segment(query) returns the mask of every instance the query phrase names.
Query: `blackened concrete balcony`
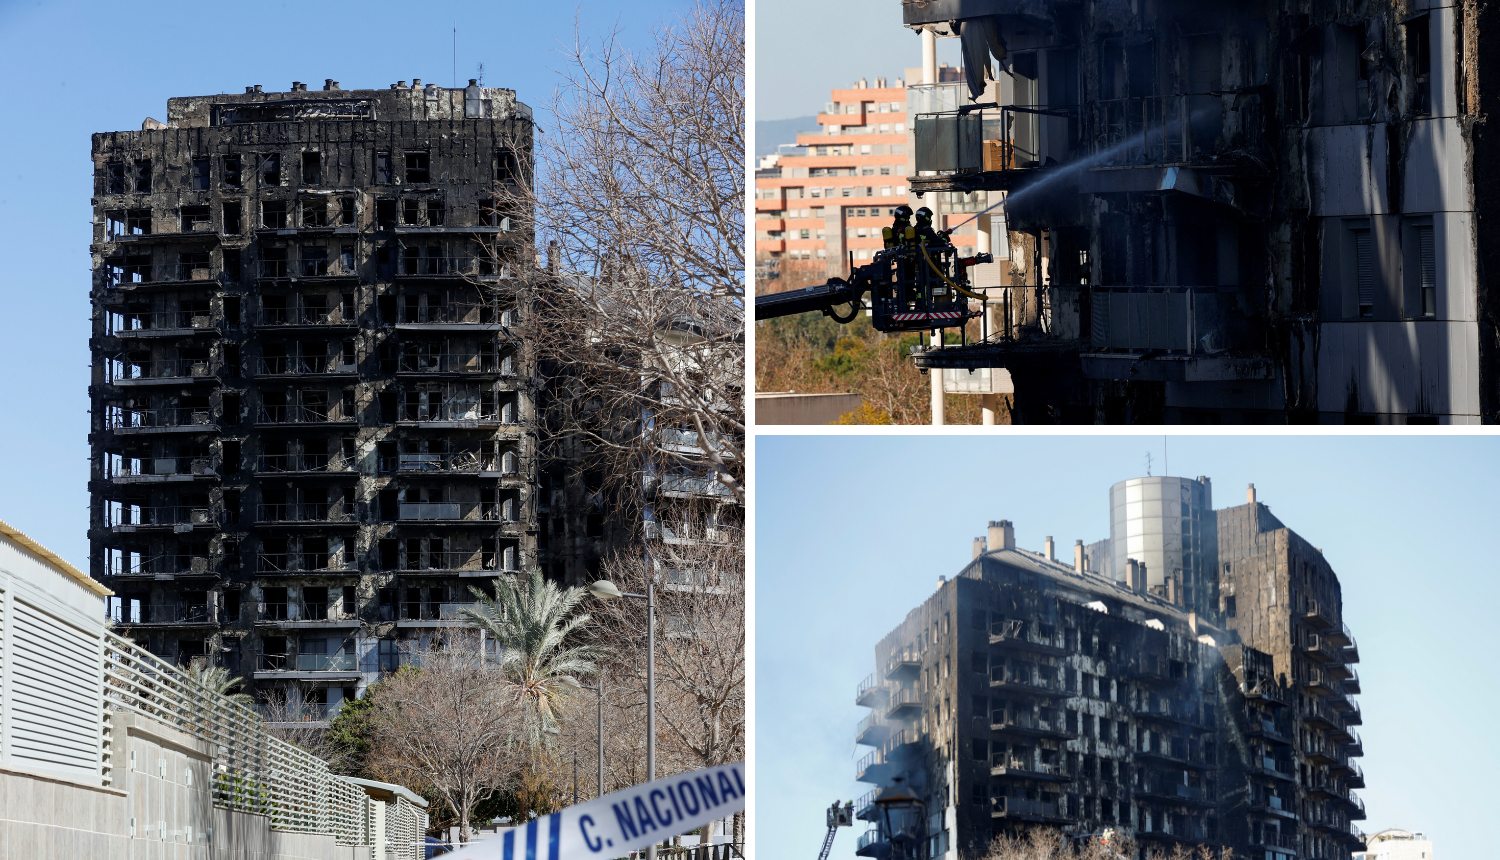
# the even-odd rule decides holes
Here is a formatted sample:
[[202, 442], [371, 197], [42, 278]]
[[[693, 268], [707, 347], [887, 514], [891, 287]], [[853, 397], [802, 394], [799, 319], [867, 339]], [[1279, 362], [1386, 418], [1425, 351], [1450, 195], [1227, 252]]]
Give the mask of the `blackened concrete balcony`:
[[254, 321], [254, 327], [275, 330], [301, 329], [310, 331], [346, 329], [353, 329], [359, 326], [358, 320], [351, 315], [346, 318], [341, 308], [328, 309], [303, 307], [304, 308], [264, 308]]
[[878, 858], [888, 856], [890, 849], [890, 843], [881, 833], [878, 829], [871, 829], [860, 835], [857, 841], [856, 856]]
[[443, 331], [466, 332], [498, 332], [514, 324], [514, 312], [499, 303], [489, 302], [452, 302], [445, 304], [432, 304], [428, 305], [410, 304], [398, 311], [396, 319], [392, 321], [398, 330], [439, 332]]
[[1250, 764], [1250, 772], [1263, 776], [1290, 782], [1295, 782], [1296, 779], [1292, 762], [1288, 759], [1280, 759], [1269, 756], [1260, 756], [1251, 759]]
[[141, 614], [116, 618], [121, 627], [184, 626], [215, 627], [219, 622], [215, 608], [207, 605], [169, 604], [147, 604]]
[[106, 427], [113, 432], [124, 435], [163, 432], [196, 433], [217, 432], [212, 410], [208, 408], [182, 407], [165, 407], [154, 409], [136, 409], [114, 406], [108, 406], [106, 414]]
[[915, 678], [920, 672], [922, 663], [920, 654], [913, 648], [906, 648], [893, 653], [887, 661], [885, 669], [885, 677], [889, 680], [896, 680], [902, 678]]
[[397, 372], [399, 376], [497, 376], [512, 377], [516, 375], [514, 358], [510, 356], [490, 353], [412, 353], [399, 356]]
[[1215, 804], [1212, 796], [1202, 787], [1192, 786], [1180, 783], [1161, 780], [1148, 780], [1145, 786], [1136, 790], [1135, 795], [1138, 799], [1164, 805], [1173, 806], [1211, 807]]
[[1138, 760], [1171, 768], [1205, 771], [1214, 769], [1215, 763], [1204, 761], [1193, 755], [1183, 746], [1174, 744], [1164, 748], [1159, 745], [1153, 748], [1135, 751], [1135, 756]]
[[891, 724], [886, 721], [878, 711], [873, 711], [860, 721], [856, 729], [856, 743], [865, 745], [878, 747], [883, 745], [890, 737], [892, 730]]
[[198, 556], [168, 554], [135, 560], [128, 564], [111, 564], [106, 573], [107, 579], [124, 581], [169, 581], [180, 578], [218, 577], [218, 566], [214, 559]]
[[1246, 728], [1245, 732], [1247, 736], [1260, 738], [1270, 744], [1288, 746], [1292, 744], [1290, 732], [1272, 719], [1260, 718], [1262, 719], [1252, 719]]
[[353, 525], [355, 521], [353, 504], [320, 502], [322, 503], [298, 503], [264, 504], [256, 505], [257, 525], [318, 524], [344, 524]]
[[1011, 779], [1031, 780], [1062, 783], [1072, 781], [1070, 777], [1063, 772], [1059, 763], [1038, 761], [1035, 756], [1020, 758], [1004, 754], [992, 756], [990, 773], [992, 777]]
[[1353, 646], [1355, 642], [1354, 638], [1347, 624], [1340, 623], [1336, 628], [1330, 629], [1326, 635], [1329, 641], [1339, 648]]
[[514, 547], [502, 547], [497, 551], [489, 549], [431, 550], [421, 553], [408, 553], [394, 569], [409, 574], [439, 574], [466, 577], [492, 578], [498, 575], [516, 572]]
[[381, 459], [380, 466], [382, 472], [395, 472], [407, 476], [417, 476], [426, 474], [447, 475], [469, 475], [479, 477], [500, 477], [517, 473], [518, 459], [512, 452], [498, 456], [476, 452], [451, 452], [447, 453], [404, 453]]
[[189, 533], [197, 529], [212, 530], [219, 526], [219, 518], [212, 507], [166, 506], [144, 507], [124, 505], [110, 509], [109, 514], [110, 529], [116, 533], [128, 533], [140, 531], [172, 531], [178, 533]]
[[1031, 712], [1006, 709], [993, 711], [989, 719], [988, 728], [995, 733], [1023, 737], [1064, 739], [1074, 737], [1078, 733], [1067, 731], [1061, 716], [1054, 720], [1042, 720]]
[[303, 454], [292, 454], [260, 455], [256, 461], [255, 471], [259, 475], [279, 475], [302, 476], [329, 475], [351, 477], [357, 477], [357, 469], [354, 463], [340, 454], [301, 453]]
[[112, 313], [108, 316], [108, 334], [123, 339], [139, 339], [185, 337], [201, 334], [218, 334], [219, 326], [213, 315], [207, 311], [180, 310], [174, 311], [134, 312]]
[[188, 482], [217, 479], [218, 475], [213, 469], [211, 461], [205, 458], [179, 457], [161, 457], [157, 458], [112, 461], [106, 480], [116, 484], [143, 484]]
[[1330, 630], [1338, 625], [1329, 607], [1324, 606], [1312, 598], [1304, 598], [1301, 614], [1302, 620], [1311, 627], [1325, 631]]
[[1062, 656], [1068, 652], [1062, 645], [1056, 630], [1043, 630], [1037, 623], [1016, 619], [1009, 619], [992, 625], [990, 632], [989, 641], [991, 645], [1006, 649], [1017, 650], [1053, 656]]
[[414, 628], [462, 627], [472, 624], [465, 611], [484, 612], [484, 604], [478, 602], [456, 603], [432, 603], [403, 603], [397, 625], [401, 629]]
[[259, 574], [336, 573], [354, 572], [353, 561], [338, 553], [305, 552], [301, 553], [287, 552], [285, 553], [258, 553], [256, 559], [256, 569]]
[[911, 688], [902, 688], [891, 691], [886, 707], [886, 716], [893, 721], [898, 721], [914, 715], [921, 711], [922, 703], [919, 692]]
[[1044, 698], [1051, 698], [1065, 693], [1060, 682], [1053, 678], [1049, 678], [1037, 671], [1020, 671], [1002, 666], [992, 667], [990, 678], [990, 688], [996, 692], [1020, 694]]
[[118, 361], [109, 363], [106, 384], [122, 387], [135, 387], [159, 385], [178, 385], [191, 383], [212, 382], [216, 380], [212, 361], [206, 359], [165, 359], [141, 363]]
[[1000, 819], [1041, 822], [1070, 820], [1059, 812], [1057, 804], [1001, 795], [990, 799], [990, 813], [992, 818]]
[[884, 704], [889, 694], [887, 690], [876, 681], [876, 677], [872, 674], [858, 684], [856, 696], [856, 704], [863, 707], [879, 707]]
[[257, 627], [319, 629], [333, 629], [358, 628], [362, 622], [357, 616], [336, 614], [327, 603], [305, 602], [263, 602], [258, 605], [258, 616], [254, 622]]
[[260, 425], [338, 425], [343, 424], [352, 425], [356, 423], [356, 416], [343, 414], [339, 407], [322, 404], [310, 404], [262, 405], [257, 413], [256, 423]]
[[1251, 845], [1277, 852], [1275, 856], [1281, 857], [1288, 853], [1294, 854], [1300, 849], [1295, 832], [1282, 833], [1270, 828], [1253, 829], [1249, 840]]
[[256, 358], [253, 366], [255, 375], [259, 377], [299, 377], [316, 376], [327, 377], [356, 375], [358, 371], [356, 364], [344, 364], [341, 356], [265, 356]]
[[1248, 801], [1248, 806], [1252, 812], [1277, 818], [1295, 820], [1297, 816], [1294, 801], [1273, 793], [1260, 789], [1253, 792]]

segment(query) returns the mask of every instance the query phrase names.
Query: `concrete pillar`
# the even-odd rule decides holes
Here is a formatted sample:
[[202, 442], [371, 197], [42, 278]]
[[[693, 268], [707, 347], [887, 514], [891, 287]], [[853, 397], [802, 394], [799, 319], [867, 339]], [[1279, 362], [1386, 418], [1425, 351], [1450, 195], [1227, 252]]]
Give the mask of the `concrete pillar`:
[[[931, 387], [931, 426], [945, 426], [945, 406], [943, 389], [942, 370], [937, 368], [931, 368], [929, 372]], [[930, 336], [930, 347], [935, 349], [941, 347], [942, 341], [942, 333], [940, 329]]]
[[1253, 483], [1248, 485], [1247, 494], [1247, 504], [1256, 504], [1257, 500], [1255, 487]]
[[996, 395], [992, 394], [982, 394], [981, 398], [982, 424], [987, 426], [996, 424], [997, 400]]
[[922, 84], [937, 84], [936, 36], [932, 29], [923, 29], [921, 33], [922, 45]]
[[1050, 561], [1055, 560], [1053, 536], [1046, 536], [1045, 541], [1045, 556]]
[[1081, 573], [1085, 572], [1085, 558], [1083, 542], [1080, 540], [1076, 540], [1075, 545], [1074, 560], [1075, 572]]

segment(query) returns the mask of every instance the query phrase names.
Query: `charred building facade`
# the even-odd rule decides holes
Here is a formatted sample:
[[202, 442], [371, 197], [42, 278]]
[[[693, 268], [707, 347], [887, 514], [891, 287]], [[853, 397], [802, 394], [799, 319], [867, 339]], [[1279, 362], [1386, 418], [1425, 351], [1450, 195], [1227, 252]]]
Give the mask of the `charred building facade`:
[[439, 635], [472, 600], [467, 585], [535, 564], [533, 359], [520, 333], [534, 266], [528, 212], [511, 211], [531, 165], [532, 116], [510, 89], [397, 84], [386, 90], [345, 90], [330, 79], [320, 92], [294, 82], [292, 90], [169, 99], [167, 123], [147, 119], [141, 131], [94, 134], [90, 574], [111, 584], [118, 626], [159, 655], [185, 663], [200, 655], [247, 678], [261, 699], [274, 692], [292, 705], [293, 718], [319, 720], [396, 662], [401, 638]]
[[959, 37], [968, 79], [957, 109], [914, 108], [917, 193], [976, 192], [1005, 207], [979, 219], [1003, 268], [983, 343], [917, 353], [923, 368], [1006, 368], [1015, 388], [1015, 420], [1030, 423], [1478, 423], [1500, 415], [1495, 291], [1484, 276], [1500, 246], [1491, 167], [1497, 161], [1482, 119], [1500, 91], [1481, 84], [1495, 60], [1480, 35], [1486, 7], [1474, 3], [1290, 0], [1223, 3], [991, 0], [903, 2], [905, 25], [932, 37]]
[[[1071, 565], [1055, 558], [1050, 537], [1043, 553], [1017, 549], [1010, 521], [991, 522], [987, 537], [975, 539], [973, 560], [876, 646], [876, 672], [859, 686], [857, 702], [873, 710], [857, 729], [857, 742], [875, 748], [857, 763], [857, 779], [879, 786], [856, 802], [856, 814], [873, 825], [859, 841], [859, 854], [884, 860], [932, 860], [980, 855], [992, 837], [1042, 827], [1080, 838], [1127, 833], [1143, 852], [1203, 845], [1233, 848], [1236, 858], [1347, 858], [1362, 847], [1363, 806], [1352, 790], [1365, 786], [1358, 758], [1357, 649], [1342, 618], [1338, 580], [1320, 554], [1252, 498], [1247, 505], [1212, 511], [1208, 479], [1147, 478], [1118, 483], [1111, 492], [1128, 507], [1121, 530], [1091, 548], [1077, 541]], [[1171, 537], [1164, 514], [1187, 510], [1192, 534], [1208, 533], [1206, 588], [1193, 588], [1193, 576], [1152, 572], [1147, 540], [1126, 551], [1124, 571], [1100, 570], [1091, 559], [1116, 558], [1100, 548], [1145, 533], [1137, 525], [1156, 519], [1166, 549], [1191, 542]]]

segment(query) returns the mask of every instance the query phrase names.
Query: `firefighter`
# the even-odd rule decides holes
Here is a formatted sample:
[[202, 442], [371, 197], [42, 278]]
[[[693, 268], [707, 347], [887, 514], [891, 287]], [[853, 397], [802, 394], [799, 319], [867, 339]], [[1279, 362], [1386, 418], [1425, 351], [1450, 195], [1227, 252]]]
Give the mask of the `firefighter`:
[[933, 226], [933, 213], [929, 208], [924, 206], [915, 211], [915, 226], [918, 239], [924, 241], [929, 246], [934, 248], [949, 245], [948, 231], [934, 231]]
[[902, 204], [891, 211], [894, 217], [893, 225], [883, 229], [884, 246], [887, 250], [903, 245], [906, 228], [911, 226], [912, 210], [908, 205]]

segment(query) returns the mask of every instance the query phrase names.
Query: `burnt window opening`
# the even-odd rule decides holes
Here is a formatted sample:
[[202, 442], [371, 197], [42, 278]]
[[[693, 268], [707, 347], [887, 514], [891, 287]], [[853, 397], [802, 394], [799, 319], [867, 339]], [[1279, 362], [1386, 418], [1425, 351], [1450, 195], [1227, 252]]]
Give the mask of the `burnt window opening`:
[[106, 193], [113, 194], [123, 194], [126, 190], [126, 169], [124, 163], [119, 162], [105, 164], [106, 188]]
[[185, 233], [208, 231], [212, 230], [210, 209], [207, 205], [201, 206], [185, 206], [180, 209], [181, 221], [181, 231]]
[[401, 223], [404, 225], [421, 225], [420, 200], [409, 198], [402, 201], [402, 219]]
[[261, 266], [261, 277], [278, 278], [287, 276], [287, 265], [288, 257], [286, 248], [263, 248], [261, 252], [262, 259]]
[[222, 204], [223, 231], [227, 234], [239, 234], [242, 230], [242, 210], [241, 203], [237, 201], [227, 201]]
[[316, 185], [322, 183], [321, 162], [321, 154], [316, 151], [302, 152], [302, 185]]
[[286, 201], [262, 201], [262, 226], [269, 229], [284, 229], [288, 227], [288, 209]]
[[342, 197], [338, 199], [339, 207], [339, 224], [342, 226], [355, 226], [355, 202], [353, 197]]
[[241, 160], [239, 155], [224, 155], [222, 165], [221, 182], [227, 186], [237, 188], [242, 187], [241, 166]]
[[125, 211], [125, 234], [130, 235], [150, 235], [152, 231], [152, 215], [150, 209], [133, 209]]
[[396, 199], [381, 199], [376, 201], [376, 220], [378, 229], [394, 229], [396, 225], [397, 213]]
[[262, 155], [260, 170], [260, 181], [263, 186], [280, 186], [281, 180], [280, 155], [276, 153]]
[[300, 265], [299, 270], [301, 277], [316, 277], [328, 275], [328, 248], [320, 246], [301, 246], [299, 254]]
[[[354, 245], [341, 245], [340, 251], [339, 266], [341, 274], [355, 274], [355, 258]], [[350, 315], [352, 311], [349, 304], [346, 304], [345, 317], [346, 321], [352, 319]]]
[[500, 222], [499, 208], [495, 199], [483, 199], [478, 202], [479, 224], [482, 226], [499, 226]]
[[409, 183], [429, 183], [429, 154], [423, 150], [422, 152], [404, 152], [405, 172], [405, 181]]
[[326, 198], [318, 197], [308, 197], [301, 200], [302, 220], [302, 227], [328, 227], [328, 202]]
[[134, 193], [149, 193], [152, 189], [152, 164], [150, 160], [138, 160], [133, 163], [132, 180]]
[[208, 190], [210, 186], [210, 163], [208, 158], [194, 158], [192, 162], [192, 190]]
[[1407, 64], [1410, 90], [1412, 99], [1411, 109], [1414, 114], [1430, 115], [1432, 111], [1430, 36], [1430, 16], [1424, 15], [1406, 22]]
[[392, 168], [392, 158], [390, 152], [380, 152], [375, 154], [375, 182], [379, 184], [392, 184], [394, 180]]
[[182, 280], [210, 280], [212, 276], [210, 252], [190, 252], [180, 254], [178, 278]]
[[494, 180], [503, 182], [516, 181], [519, 177], [519, 164], [515, 151], [505, 149], [496, 153], [494, 160]]
[[[223, 254], [223, 269], [222, 273], [226, 281], [238, 283], [241, 277], [241, 249], [224, 249]], [[238, 301], [236, 297], [236, 307]]]
[[1232, 618], [1236, 617], [1237, 610], [1236, 599], [1234, 595], [1225, 596], [1224, 603], [1224, 613], [1226, 617]]
[[445, 219], [445, 204], [443, 200], [439, 199], [432, 199], [427, 201], [426, 210], [426, 218], [428, 226], [443, 226]]

